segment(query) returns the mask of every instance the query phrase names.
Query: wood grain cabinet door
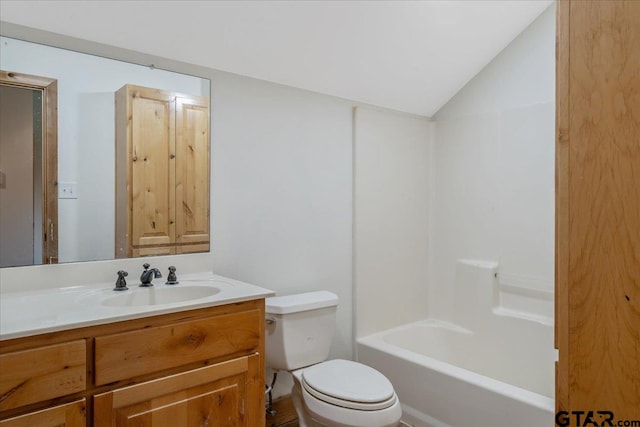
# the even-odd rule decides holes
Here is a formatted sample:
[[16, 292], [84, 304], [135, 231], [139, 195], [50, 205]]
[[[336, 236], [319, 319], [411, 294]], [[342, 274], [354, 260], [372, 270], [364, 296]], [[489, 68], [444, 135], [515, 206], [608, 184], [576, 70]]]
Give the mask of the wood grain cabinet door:
[[0, 421], [0, 427], [86, 427], [85, 398], [74, 402], [58, 406]]
[[182, 94], [126, 84], [116, 94], [116, 257], [123, 257], [168, 254], [209, 251], [210, 212], [210, 134], [209, 127], [210, 119], [209, 98]]
[[251, 414], [245, 414], [245, 410], [249, 411], [248, 390], [259, 367], [259, 355], [255, 354], [182, 373], [115, 390], [95, 396], [94, 401], [94, 426], [99, 427], [148, 427], [202, 427], [231, 427], [242, 426], [251, 427]]
[[170, 244], [174, 241], [175, 229], [174, 196], [175, 176], [174, 162], [175, 158], [175, 145], [174, 118], [175, 110], [174, 97], [169, 93], [157, 90], [137, 87], [129, 87], [128, 97], [130, 116], [131, 195], [132, 241], [134, 246]]
[[209, 237], [209, 102], [208, 98], [188, 97], [177, 96], [176, 101], [176, 193], [175, 197], [176, 209], [176, 243], [180, 244], [199, 243], [209, 243]]

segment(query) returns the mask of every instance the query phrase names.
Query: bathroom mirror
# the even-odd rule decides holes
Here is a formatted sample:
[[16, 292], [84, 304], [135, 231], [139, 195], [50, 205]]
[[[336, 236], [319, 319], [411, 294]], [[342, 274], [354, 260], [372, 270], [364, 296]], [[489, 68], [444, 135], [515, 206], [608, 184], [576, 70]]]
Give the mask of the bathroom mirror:
[[[0, 173], [0, 200], [2, 207], [0, 241], [2, 247], [0, 267], [103, 260], [123, 257], [209, 251], [209, 117], [210, 81], [206, 79], [25, 41], [0, 36], [0, 68], [3, 72], [2, 87], [23, 86], [19, 80], [24, 76], [53, 82], [57, 89], [57, 107], [48, 118], [46, 109], [36, 107], [43, 104], [42, 92], [37, 89], [24, 97], [32, 115], [24, 121], [32, 126], [26, 133], [28, 137], [24, 144], [32, 146], [21, 160], [14, 154], [15, 150], [2, 148], [2, 163]], [[146, 89], [164, 94], [172, 103], [179, 99], [198, 100], [197, 108], [193, 106], [195, 101], [184, 101], [184, 115], [174, 121], [197, 116], [198, 141], [189, 140], [187, 151], [199, 144], [198, 161], [165, 173], [168, 177], [154, 184], [144, 181], [144, 204], [124, 208], [133, 211], [138, 210], [149, 225], [143, 232], [147, 240], [156, 242], [153, 250], [133, 251], [115, 247], [125, 238], [116, 229], [116, 200], [135, 199], [138, 193], [118, 197], [117, 174], [125, 179], [125, 187], [134, 185], [130, 175], [135, 156], [119, 155], [118, 159], [130, 164], [116, 163], [117, 122], [124, 123], [125, 132], [138, 132], [126, 129], [126, 109], [116, 109], [116, 93], [127, 87]], [[184, 193], [206, 214], [206, 222], [199, 218], [199, 240], [187, 236], [182, 249], [173, 247], [168, 240], [155, 239], [155, 235], [167, 232], [160, 229], [159, 222], [164, 221], [172, 226], [175, 220], [164, 215], [154, 203], [159, 199], [158, 191], [172, 192], [171, 200]], [[148, 169], [158, 167], [158, 158], [162, 155], [173, 162], [180, 150], [172, 135], [173, 147], [164, 146], [164, 152], [147, 151], [139, 163]], [[41, 149], [51, 128], [46, 125], [55, 119], [57, 148], [43, 154]], [[170, 106], [163, 107], [156, 102], [145, 111], [153, 118], [166, 113], [164, 124], [177, 109]], [[195, 164], [200, 170], [196, 184], [190, 176], [181, 181], [180, 170], [192, 170]], [[10, 218], [17, 218], [31, 224], [26, 232], [18, 232]], [[9, 201], [8, 195], [13, 189], [27, 204], [19, 205]], [[10, 165], [31, 177], [27, 181], [9, 172]], [[1, 105], [3, 112], [15, 113], [12, 100]], [[8, 125], [17, 123], [14, 119], [0, 122], [3, 135]], [[15, 129], [2, 137], [3, 141], [13, 141]], [[43, 205], [56, 211], [43, 216]], [[48, 178], [54, 183], [46, 192], [44, 187]], [[56, 241], [55, 251], [43, 247]], [[57, 176], [47, 178], [47, 174], [57, 168]], [[120, 143], [127, 150], [126, 136], [122, 136]], [[202, 195], [187, 194], [195, 187]], [[166, 199], [163, 208], [169, 212], [177, 208], [167, 207]], [[47, 161], [54, 161], [53, 166], [46, 168]], [[145, 138], [159, 137], [146, 133]]]

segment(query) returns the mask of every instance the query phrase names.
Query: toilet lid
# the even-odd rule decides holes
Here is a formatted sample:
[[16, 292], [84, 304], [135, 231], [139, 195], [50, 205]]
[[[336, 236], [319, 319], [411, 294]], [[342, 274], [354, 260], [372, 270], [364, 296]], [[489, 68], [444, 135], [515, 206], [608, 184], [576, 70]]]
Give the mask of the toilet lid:
[[355, 409], [372, 410], [384, 409], [394, 404], [396, 399], [395, 393], [392, 385], [386, 377], [376, 370], [368, 366], [352, 361], [338, 359], [324, 362], [304, 369], [302, 373], [302, 382], [308, 392], [318, 398], [330, 403]]

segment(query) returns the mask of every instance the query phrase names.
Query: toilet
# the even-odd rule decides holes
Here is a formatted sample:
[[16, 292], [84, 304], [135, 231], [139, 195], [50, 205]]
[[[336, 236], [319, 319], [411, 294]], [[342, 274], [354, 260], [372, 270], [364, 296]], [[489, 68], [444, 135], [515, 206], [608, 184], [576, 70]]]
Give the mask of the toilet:
[[368, 366], [348, 360], [327, 360], [333, 335], [338, 297], [327, 290], [286, 296], [266, 298], [266, 366], [277, 371], [284, 370], [292, 374], [294, 381], [292, 400], [298, 416], [300, 427], [398, 427], [402, 413], [400, 403], [390, 381], [383, 374]]

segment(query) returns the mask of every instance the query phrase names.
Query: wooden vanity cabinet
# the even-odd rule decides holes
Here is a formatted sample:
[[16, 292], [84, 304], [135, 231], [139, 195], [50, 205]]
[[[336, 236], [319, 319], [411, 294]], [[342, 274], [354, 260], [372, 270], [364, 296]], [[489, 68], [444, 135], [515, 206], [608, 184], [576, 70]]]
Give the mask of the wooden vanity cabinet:
[[209, 99], [126, 84], [115, 95], [116, 113], [116, 258], [124, 258], [151, 255], [163, 255], [209, 251], [209, 119]]
[[11, 340], [0, 341], [0, 427], [94, 426], [99, 427], [153, 426], [157, 427], [224, 426], [252, 427], [264, 424], [264, 299], [250, 301], [113, 323]]

